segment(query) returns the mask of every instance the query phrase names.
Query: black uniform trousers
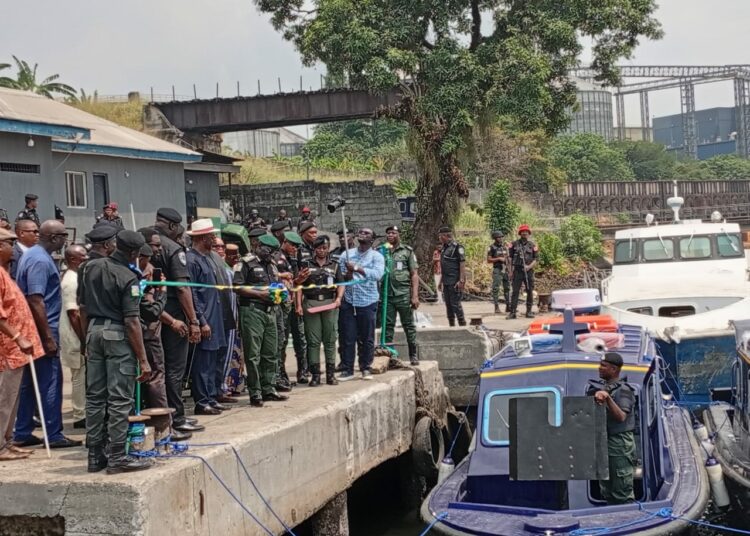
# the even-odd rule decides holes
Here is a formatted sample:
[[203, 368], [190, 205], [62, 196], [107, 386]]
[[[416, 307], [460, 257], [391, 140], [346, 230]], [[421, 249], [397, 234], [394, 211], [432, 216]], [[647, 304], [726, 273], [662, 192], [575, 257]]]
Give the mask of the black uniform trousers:
[[512, 289], [512, 293], [510, 311], [512, 313], [516, 313], [517, 309], [521, 286], [524, 285], [526, 291], [527, 297], [526, 301], [527, 313], [532, 312], [533, 302], [534, 276], [534, 270], [524, 271], [523, 267], [515, 267], [513, 272]]
[[463, 292], [455, 287], [456, 282], [446, 283], [443, 280], [443, 296], [446, 308], [447, 315], [450, 326], [454, 326], [457, 318], [460, 326], [466, 325], [466, 322], [461, 302]]
[[[189, 342], [187, 337], [182, 338], [177, 333], [170, 329], [163, 329], [161, 335], [165, 361], [165, 385], [169, 407], [176, 409], [172, 417], [174, 425], [185, 424], [185, 413], [182, 395], [182, 386], [187, 366]], [[168, 299], [165, 311], [178, 320], [187, 323], [187, 319], [176, 299]]]

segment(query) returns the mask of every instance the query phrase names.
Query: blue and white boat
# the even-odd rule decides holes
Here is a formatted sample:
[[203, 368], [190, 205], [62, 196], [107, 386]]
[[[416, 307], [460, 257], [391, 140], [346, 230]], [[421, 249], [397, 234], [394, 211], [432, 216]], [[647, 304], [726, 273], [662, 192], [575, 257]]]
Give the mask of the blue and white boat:
[[679, 211], [683, 201], [677, 194], [675, 185], [675, 196], [667, 200], [675, 214], [674, 222], [667, 225], [652, 225], [618, 231], [615, 236], [613, 273], [602, 282], [602, 312], [611, 316], [620, 323], [640, 326], [647, 329], [656, 339], [659, 351], [669, 367], [675, 383], [672, 387], [683, 401], [696, 404], [708, 404], [711, 389], [730, 387], [734, 351], [734, 335], [730, 320], [750, 317], [750, 283], [748, 279], [748, 264], [738, 224], [723, 222], [719, 213], [713, 213], [710, 223], [699, 220], [680, 220]]
[[[539, 534], [623, 534], [660, 535], [680, 533], [691, 520], [701, 517], [708, 499], [709, 487], [700, 452], [688, 412], [664, 395], [664, 364], [657, 354], [654, 340], [641, 326], [617, 325], [616, 332], [620, 337], [604, 336], [598, 338], [589, 325], [575, 320], [573, 309], [567, 308], [562, 323], [550, 324], [546, 334], [525, 336], [512, 341], [487, 363], [481, 372], [476, 432], [470, 453], [430, 493], [423, 503], [421, 513], [423, 520], [434, 524], [431, 533], [453, 536], [477, 535], [516, 536]], [[564, 456], [567, 464], [567, 448], [563, 452], [539, 449], [539, 478], [518, 478], [520, 442], [513, 448], [522, 426], [528, 429], [537, 427], [569, 433], [571, 443], [576, 432], [564, 432], [570, 406], [572, 398], [585, 396], [591, 380], [597, 379], [599, 362], [603, 350], [617, 351], [624, 359], [622, 374], [636, 393], [636, 446], [635, 495], [637, 503], [608, 506], [601, 498], [597, 479], [547, 479], [542, 474], [556, 456]], [[516, 399], [542, 398], [548, 403], [537, 422], [521, 421], [513, 409], [521, 405]], [[575, 456], [571, 445], [571, 467], [592, 462], [584, 456]], [[589, 399], [576, 398], [578, 403], [594, 405]], [[603, 413], [598, 422], [603, 425]]]

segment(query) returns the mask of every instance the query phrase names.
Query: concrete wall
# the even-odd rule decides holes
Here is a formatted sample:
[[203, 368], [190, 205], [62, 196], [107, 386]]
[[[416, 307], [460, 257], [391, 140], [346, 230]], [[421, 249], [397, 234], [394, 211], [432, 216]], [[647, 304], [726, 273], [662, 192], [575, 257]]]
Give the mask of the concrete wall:
[[7, 163], [35, 164], [40, 166], [40, 174], [15, 173], [0, 171], [0, 208], [6, 208], [11, 224], [14, 220], [16, 215], [24, 206], [24, 196], [28, 193], [34, 193], [40, 196], [38, 212], [42, 220], [54, 218], [54, 200], [50, 193], [53, 174], [53, 168], [50, 138], [34, 136], [34, 148], [27, 147], [29, 136], [14, 134], [0, 133], [0, 162]]
[[220, 197], [219, 190], [219, 184], [217, 174], [212, 172], [192, 171], [185, 170], [185, 192], [195, 192], [198, 200], [198, 207], [218, 209]]
[[[337, 212], [332, 215], [326, 209], [327, 204], [338, 195], [346, 199], [346, 218], [357, 227], [366, 226], [372, 227], [378, 234], [382, 234], [388, 225], [401, 222], [401, 217], [396, 196], [390, 185], [375, 185], [373, 181], [358, 181], [330, 183], [320, 183], [313, 181], [291, 181], [269, 185], [244, 185], [232, 187], [232, 198], [235, 212], [246, 216], [254, 207], [266, 221], [272, 221], [277, 215], [279, 209], [285, 208], [292, 218], [298, 217], [300, 207], [309, 206], [317, 215], [317, 220], [324, 231], [334, 232], [341, 227], [341, 213]], [[222, 199], [229, 198], [229, 187], [221, 186], [221, 195]]]
[[[118, 203], [120, 213], [127, 229], [132, 227], [130, 204], [133, 204], [137, 228], [153, 224], [157, 208], [165, 206], [174, 208], [185, 215], [185, 203], [184, 167], [182, 163], [118, 158], [96, 155], [53, 153], [53, 165], [58, 168], [53, 177], [54, 194], [58, 205], [65, 211], [67, 227], [77, 227], [79, 236], [89, 231], [95, 222], [95, 215], [100, 213], [103, 208], [94, 205], [93, 173], [103, 173], [107, 175], [110, 201]], [[67, 207], [64, 176], [67, 171], [77, 171], [86, 173], [88, 205], [85, 209]]]

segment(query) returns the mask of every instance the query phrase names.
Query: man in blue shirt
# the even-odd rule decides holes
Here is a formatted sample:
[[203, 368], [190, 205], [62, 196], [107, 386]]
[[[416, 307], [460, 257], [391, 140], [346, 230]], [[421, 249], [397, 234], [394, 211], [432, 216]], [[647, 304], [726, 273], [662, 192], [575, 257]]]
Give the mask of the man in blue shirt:
[[358, 247], [349, 250], [341, 256], [339, 263], [345, 280], [364, 280], [364, 282], [346, 287], [340, 311], [343, 348], [342, 355], [342, 371], [339, 381], [347, 381], [354, 378], [354, 365], [355, 345], [358, 350], [359, 365], [363, 381], [372, 379], [370, 368], [374, 357], [374, 344], [377, 308], [379, 299], [378, 283], [384, 274], [385, 264], [383, 256], [372, 248], [375, 233], [370, 229], [364, 228], [359, 230], [357, 237]]
[[[34, 365], [38, 382], [48, 438], [51, 448], [63, 448], [80, 446], [82, 442], [66, 438], [63, 434], [62, 409], [62, 396], [63, 380], [59, 349], [59, 323], [62, 305], [61, 281], [58, 269], [50, 254], [62, 248], [68, 236], [65, 226], [57, 220], [47, 220], [39, 227], [39, 243], [31, 248], [22, 256], [17, 269], [17, 284], [26, 297], [44, 348], [46, 355], [36, 360]], [[33, 435], [36, 401], [30, 369], [25, 368], [21, 389], [13, 443], [22, 447], [42, 444], [42, 439]]]
[[[215, 385], [215, 374], [220, 349], [226, 346], [226, 335], [224, 325], [224, 311], [219, 289], [213, 287], [192, 287], [192, 293], [196, 315], [200, 324], [201, 340], [191, 352], [193, 359], [191, 367], [192, 392], [195, 403], [195, 413], [199, 415], [215, 415], [231, 407], [222, 405], [216, 400]], [[187, 253], [187, 261], [191, 282], [214, 286], [224, 279], [224, 274], [217, 274], [218, 268], [210, 258], [213, 242], [217, 232], [210, 219], [199, 219], [194, 221], [188, 234], [192, 239], [192, 247]]]

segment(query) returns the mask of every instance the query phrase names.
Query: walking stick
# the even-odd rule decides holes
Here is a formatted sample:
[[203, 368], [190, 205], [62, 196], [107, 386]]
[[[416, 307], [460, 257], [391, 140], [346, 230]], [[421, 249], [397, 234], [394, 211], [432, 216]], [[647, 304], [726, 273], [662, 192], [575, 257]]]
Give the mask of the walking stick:
[[51, 458], [51, 454], [46, 427], [45, 417], [42, 405], [40, 392], [33, 358], [29, 355], [29, 362], [35, 396], [39, 413], [46, 452], [48, 458]]

